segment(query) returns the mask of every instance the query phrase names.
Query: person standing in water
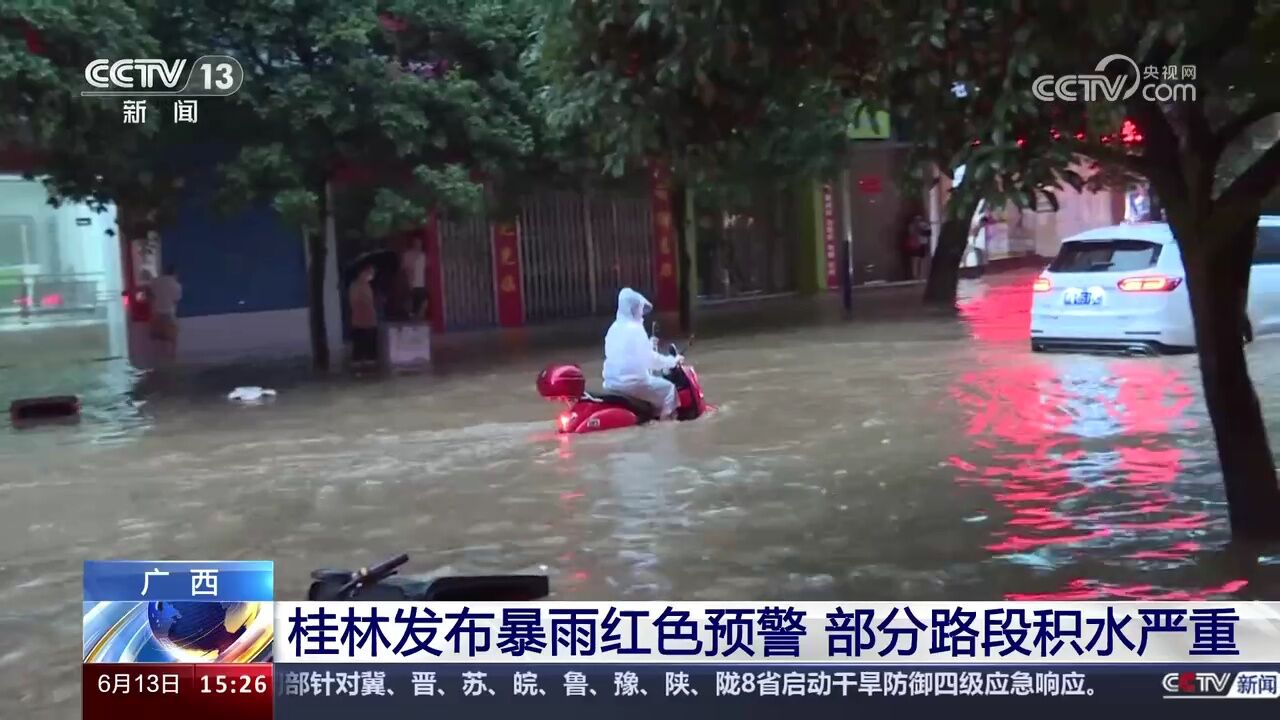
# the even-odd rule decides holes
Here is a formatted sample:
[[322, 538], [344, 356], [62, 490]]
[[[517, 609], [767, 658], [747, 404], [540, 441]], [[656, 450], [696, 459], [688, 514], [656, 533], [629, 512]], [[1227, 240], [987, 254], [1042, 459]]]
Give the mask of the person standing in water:
[[907, 214], [904, 222], [900, 229], [901, 252], [906, 280], [920, 280], [925, 278], [925, 267], [930, 249], [930, 227], [927, 219], [919, 211], [914, 211]]
[[376, 366], [379, 358], [378, 349], [378, 319], [375, 294], [372, 284], [376, 272], [373, 266], [369, 265], [362, 269], [348, 289], [352, 346], [352, 367], [358, 370]]
[[171, 265], [167, 265], [160, 276], [152, 280], [148, 287], [148, 294], [151, 304], [150, 336], [155, 345], [158, 357], [166, 361], [176, 360], [179, 326], [176, 317], [176, 308], [182, 297], [182, 286], [178, 279], [176, 269]]
[[410, 290], [411, 312], [411, 318], [416, 321], [424, 320], [426, 316], [426, 306], [428, 295], [426, 285], [426, 255], [418, 243], [417, 238], [410, 236], [405, 242], [404, 248], [401, 254], [401, 267], [407, 277]]

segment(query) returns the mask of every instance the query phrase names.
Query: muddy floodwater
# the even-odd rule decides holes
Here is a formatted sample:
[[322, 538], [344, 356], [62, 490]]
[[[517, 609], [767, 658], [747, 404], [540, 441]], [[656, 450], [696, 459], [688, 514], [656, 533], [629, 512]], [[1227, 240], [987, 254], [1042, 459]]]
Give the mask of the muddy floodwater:
[[[308, 382], [265, 376], [281, 393], [267, 405], [241, 406], [225, 401], [229, 383], [138, 378], [109, 361], [74, 372], [21, 366], [0, 372], [7, 393], [31, 394], [73, 387], [86, 397], [82, 423], [20, 432], [0, 426], [0, 716], [32, 718], [78, 718], [81, 561], [92, 558], [211, 558], [276, 560], [278, 598], [300, 599], [311, 567], [362, 565], [405, 550], [421, 573], [546, 572], [558, 599], [963, 599], [1280, 598], [1280, 551], [1228, 545], [1222, 492], [1194, 357], [1120, 358], [1031, 354], [1026, 338], [1029, 289], [1024, 281], [969, 286], [961, 318], [869, 322], [699, 341], [690, 354], [717, 409], [704, 419], [573, 438], [553, 434], [555, 408], [536, 396], [532, 381], [545, 356], [479, 370], [373, 381]], [[1280, 440], [1280, 339], [1262, 338], [1248, 351], [1274, 437]], [[574, 353], [593, 378], [599, 373], [598, 352]]]

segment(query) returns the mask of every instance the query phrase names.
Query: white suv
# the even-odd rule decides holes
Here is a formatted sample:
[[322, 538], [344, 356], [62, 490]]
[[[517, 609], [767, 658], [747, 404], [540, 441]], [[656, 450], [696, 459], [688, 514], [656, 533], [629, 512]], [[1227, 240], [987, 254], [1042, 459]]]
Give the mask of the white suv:
[[[1168, 225], [1163, 223], [1133, 223], [1095, 229], [1065, 239], [1054, 262], [1035, 280], [1030, 334], [1033, 351], [1055, 350], [1110, 351], [1137, 354], [1194, 349], [1195, 335], [1181, 256]], [[1265, 216], [1261, 219], [1249, 287], [1248, 312], [1253, 334], [1280, 331], [1280, 216]]]

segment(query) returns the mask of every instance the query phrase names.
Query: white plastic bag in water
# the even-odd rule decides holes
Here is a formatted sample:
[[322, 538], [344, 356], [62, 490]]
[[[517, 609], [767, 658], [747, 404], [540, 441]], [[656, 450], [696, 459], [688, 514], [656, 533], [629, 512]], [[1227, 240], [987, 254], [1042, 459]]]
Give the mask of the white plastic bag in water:
[[228, 400], [243, 402], [259, 402], [266, 398], [274, 397], [277, 393], [274, 389], [265, 388], [254, 386], [243, 386], [236, 388], [228, 394]]

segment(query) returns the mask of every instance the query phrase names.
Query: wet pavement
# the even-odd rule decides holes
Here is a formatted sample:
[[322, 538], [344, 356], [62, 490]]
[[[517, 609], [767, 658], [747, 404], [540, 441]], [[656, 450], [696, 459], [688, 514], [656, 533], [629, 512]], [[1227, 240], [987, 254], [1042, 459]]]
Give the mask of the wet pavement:
[[[28, 718], [77, 718], [80, 562], [90, 558], [275, 559], [279, 597], [301, 598], [309, 569], [323, 565], [358, 566], [406, 550], [421, 573], [547, 571], [558, 599], [919, 599], [1280, 598], [1280, 549], [1228, 545], [1223, 496], [1194, 356], [1133, 359], [1031, 354], [1026, 338], [1030, 275], [967, 283], [960, 319], [917, 318], [700, 340], [689, 353], [717, 410], [701, 420], [564, 439], [551, 431], [556, 409], [536, 396], [532, 380], [548, 355], [501, 365], [374, 381], [306, 382], [284, 368], [263, 368], [252, 383], [276, 387], [281, 395], [263, 406], [237, 406], [223, 396], [247, 378], [230, 372], [140, 379], [117, 363], [89, 363], [70, 373], [10, 368], [2, 384], [27, 394], [72, 389], [84, 393], [86, 414], [78, 426], [0, 433], [0, 708], [23, 707]], [[1262, 338], [1248, 352], [1273, 437], [1280, 439], [1280, 339]], [[590, 351], [562, 353], [596, 377], [600, 364]]]

